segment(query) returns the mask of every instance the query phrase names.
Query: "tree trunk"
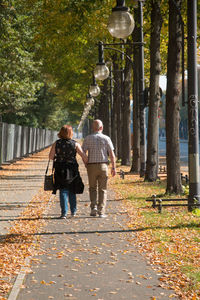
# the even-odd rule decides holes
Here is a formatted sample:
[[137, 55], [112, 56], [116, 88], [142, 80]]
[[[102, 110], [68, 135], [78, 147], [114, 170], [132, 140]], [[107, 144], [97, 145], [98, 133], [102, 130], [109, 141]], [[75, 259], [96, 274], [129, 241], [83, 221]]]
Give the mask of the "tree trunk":
[[109, 108], [110, 112], [109, 117], [109, 135], [111, 138], [112, 141], [112, 135], [113, 135], [112, 131], [113, 125], [113, 67], [112, 63], [110, 67], [110, 71], [109, 88]]
[[89, 118], [88, 121], [89, 126], [88, 124], [89, 128], [88, 129], [90, 135], [91, 134], [93, 133], [93, 129], [92, 125], [93, 123], [93, 119]]
[[94, 102], [95, 100], [93, 110], [93, 115], [94, 119], [98, 119], [98, 101], [100, 101], [96, 99], [98, 98], [94, 98]]
[[[138, 51], [138, 47], [134, 46], [133, 51], [134, 58], [133, 75], [133, 107], [132, 112], [133, 122], [133, 126], [132, 147], [133, 151], [132, 156], [132, 164], [130, 172], [135, 173], [139, 173], [140, 171], [140, 126], [139, 99], [139, 75], [138, 70], [139, 68], [138, 63], [139, 59], [138, 57], [139, 53]], [[138, 39], [138, 30], [136, 26], [133, 32], [132, 37], [133, 41], [137, 41]], [[135, 15], [135, 19], [137, 19], [137, 15], [138, 11], [136, 9], [134, 13]]]
[[87, 119], [86, 118], [83, 124], [82, 131], [82, 135], [84, 139], [90, 132], [89, 129], [89, 120]]
[[102, 92], [99, 105], [99, 110], [98, 114], [99, 118], [103, 123], [103, 130], [104, 134], [109, 135], [109, 109], [108, 92], [109, 92], [108, 87], [108, 79], [107, 79], [103, 81]]
[[113, 94], [113, 110], [115, 115], [114, 116], [116, 128], [115, 134], [116, 138], [116, 143], [115, 152], [118, 159], [120, 159], [121, 155], [120, 151], [121, 149], [121, 78], [119, 68], [119, 64], [117, 60], [117, 55], [114, 55], [113, 66], [114, 87]]
[[113, 74], [113, 65], [111, 65], [110, 72], [110, 113], [110, 133], [111, 139], [113, 143], [114, 149], [116, 149], [116, 140], [117, 142], [116, 133], [116, 115], [114, 102], [113, 97], [113, 89], [114, 85]]
[[[182, 192], [181, 178], [180, 169], [180, 160], [179, 137], [179, 126], [180, 118], [179, 109], [180, 81], [180, 75], [181, 63], [180, 59], [181, 55], [181, 28], [179, 16], [177, 12], [176, 8], [172, 0], [169, 0], [169, 41], [168, 50], [167, 73], [167, 80], [166, 103], [166, 151], [167, 173], [167, 185], [166, 192], [171, 193], [176, 193], [178, 194]], [[176, 0], [176, 5], [180, 10], [181, 6], [182, 0]]]
[[146, 109], [144, 103], [144, 92], [145, 88], [144, 81], [144, 55], [143, 34], [143, 3], [142, 1], [138, 1], [138, 17], [137, 21], [139, 26], [138, 29], [138, 37], [139, 37], [138, 41], [143, 43], [139, 46], [139, 58], [138, 62], [139, 68], [139, 94], [140, 114], [140, 177], [144, 177], [146, 168]]
[[115, 72], [116, 64], [114, 63], [116, 59], [116, 55], [115, 53], [112, 57], [113, 64], [112, 73], [112, 101], [111, 118], [111, 140], [112, 140], [115, 151], [116, 157], [117, 155], [117, 117], [116, 102], [114, 96], [114, 89], [115, 83], [114, 85], [115, 74], [114, 76]]
[[160, 96], [159, 79], [161, 67], [160, 48], [160, 35], [162, 24], [162, 18], [160, 8], [160, 1], [151, 0], [151, 4], [152, 8], [151, 13], [151, 28], [150, 51], [150, 90], [149, 105], [148, 124], [147, 147], [147, 162], [146, 167], [145, 180], [150, 181], [156, 181], [158, 176], [158, 147], [159, 129], [158, 108], [159, 110]]
[[[126, 61], [124, 73], [124, 81], [123, 90], [124, 94], [122, 106], [122, 125], [123, 123], [122, 132], [122, 145], [124, 145], [122, 153], [122, 160], [121, 164], [124, 165], [130, 165], [131, 147], [131, 138], [130, 117], [130, 100], [131, 80], [132, 63], [126, 58]], [[132, 50], [130, 44], [126, 51], [127, 55], [131, 55]]]
[[122, 90], [123, 86], [122, 77], [122, 70], [118, 70], [119, 75], [118, 79], [119, 79], [118, 83], [115, 84], [119, 86], [117, 86], [116, 91], [118, 90], [118, 94], [115, 99], [116, 100], [117, 118], [117, 146], [118, 160], [120, 160], [122, 156], [122, 121], [123, 121], [122, 118], [121, 112], [122, 112], [121, 108], [122, 98]]

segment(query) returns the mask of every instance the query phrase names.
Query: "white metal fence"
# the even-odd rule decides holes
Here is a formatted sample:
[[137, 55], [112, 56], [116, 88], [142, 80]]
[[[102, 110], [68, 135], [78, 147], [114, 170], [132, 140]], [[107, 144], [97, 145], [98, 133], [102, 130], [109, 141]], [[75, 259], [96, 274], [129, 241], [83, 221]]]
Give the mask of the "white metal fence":
[[15, 160], [43, 149], [52, 144], [57, 138], [57, 132], [52, 130], [37, 128], [31, 128], [13, 124], [8, 124], [0, 121], [0, 164], [14, 160]]

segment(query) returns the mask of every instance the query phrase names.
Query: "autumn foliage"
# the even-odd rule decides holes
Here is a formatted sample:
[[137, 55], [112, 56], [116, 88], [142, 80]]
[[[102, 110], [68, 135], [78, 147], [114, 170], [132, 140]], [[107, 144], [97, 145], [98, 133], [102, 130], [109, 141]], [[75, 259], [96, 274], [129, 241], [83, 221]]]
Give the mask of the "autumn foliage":
[[[137, 240], [136, 245], [141, 253], [145, 254], [155, 269], [163, 271], [163, 274], [160, 279], [160, 286], [174, 290], [175, 295], [178, 295], [182, 299], [200, 299], [200, 223], [200, 217], [199, 210], [189, 213], [186, 208], [164, 208], [163, 214], [159, 214], [156, 209], [152, 208], [150, 202], [144, 201], [154, 194], [165, 194], [165, 178], [160, 182], [153, 183], [145, 182], [138, 175], [128, 174], [123, 180], [118, 177], [111, 179], [111, 186], [116, 192], [119, 198], [124, 198], [123, 206], [125, 206], [129, 216], [128, 227], [133, 229], [134, 234], [133, 241]], [[128, 173], [128, 168], [119, 167]]]

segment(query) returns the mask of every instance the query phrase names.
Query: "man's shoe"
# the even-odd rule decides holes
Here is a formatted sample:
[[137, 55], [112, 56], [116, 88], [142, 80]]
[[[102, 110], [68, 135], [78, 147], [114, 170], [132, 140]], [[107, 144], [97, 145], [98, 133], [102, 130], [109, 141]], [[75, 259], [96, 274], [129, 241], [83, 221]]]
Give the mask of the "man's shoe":
[[90, 216], [91, 216], [95, 217], [97, 214], [97, 208], [96, 210], [95, 208], [91, 210]]
[[99, 218], [106, 218], [108, 216], [105, 214], [99, 214]]
[[72, 213], [71, 212], [71, 217], [75, 217], [76, 216], [76, 212]]
[[90, 216], [94, 217], [98, 214], [96, 212], [92, 212], [91, 211]]

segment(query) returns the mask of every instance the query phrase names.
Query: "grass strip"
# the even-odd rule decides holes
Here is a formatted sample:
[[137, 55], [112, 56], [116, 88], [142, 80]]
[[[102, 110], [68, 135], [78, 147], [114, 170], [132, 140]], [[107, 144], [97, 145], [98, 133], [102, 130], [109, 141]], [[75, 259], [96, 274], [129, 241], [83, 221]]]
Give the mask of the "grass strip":
[[[118, 175], [110, 180], [111, 188], [115, 191], [119, 199], [125, 199], [122, 204], [126, 206], [129, 217], [127, 224], [129, 228], [133, 229], [133, 240], [140, 252], [145, 253], [152, 265], [158, 269], [162, 270], [162, 275], [160, 278], [160, 285], [166, 288], [173, 289], [178, 296], [182, 299], [193, 300], [200, 299], [200, 210], [197, 209], [192, 212], [188, 212], [186, 207], [165, 207], [160, 215], [157, 210], [151, 207], [151, 202], [145, 201], [154, 194], [163, 196], [165, 192], [166, 181], [165, 178], [157, 182], [146, 182], [137, 175], [127, 174], [123, 180]], [[117, 170], [121, 169], [125, 172], [128, 173], [129, 169], [121, 166]], [[173, 195], [172, 198], [186, 198], [186, 195], [177, 196]], [[169, 198], [169, 195], [162, 197]]]

